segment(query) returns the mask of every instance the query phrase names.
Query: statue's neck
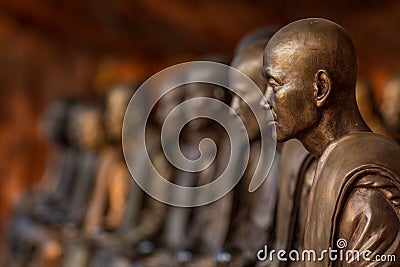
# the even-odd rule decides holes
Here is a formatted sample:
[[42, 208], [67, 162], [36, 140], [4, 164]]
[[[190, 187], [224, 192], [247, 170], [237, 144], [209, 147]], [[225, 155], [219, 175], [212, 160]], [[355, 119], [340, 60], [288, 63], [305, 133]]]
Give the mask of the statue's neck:
[[331, 142], [340, 138], [345, 135], [360, 132], [369, 132], [371, 131], [363, 120], [358, 110], [359, 109], [347, 110], [343, 111], [325, 111], [321, 119], [316, 126], [311, 129], [300, 134], [299, 139], [307, 150], [315, 156], [319, 158]]

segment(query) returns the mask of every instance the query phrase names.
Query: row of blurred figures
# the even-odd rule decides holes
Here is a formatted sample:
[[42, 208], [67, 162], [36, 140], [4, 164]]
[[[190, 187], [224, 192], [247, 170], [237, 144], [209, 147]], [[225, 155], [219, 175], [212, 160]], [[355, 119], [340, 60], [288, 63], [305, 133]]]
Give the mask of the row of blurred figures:
[[[246, 127], [251, 147], [249, 164], [239, 184], [229, 193], [214, 203], [194, 208], [180, 208], [161, 203], [144, 193], [133, 180], [126, 165], [122, 151], [122, 128], [125, 110], [136, 88], [128, 85], [112, 87], [101, 103], [85, 103], [69, 100], [60, 100], [50, 106], [44, 117], [43, 129], [51, 145], [49, 160], [43, 182], [19, 202], [8, 232], [7, 267], [26, 266], [64, 267], [103, 266], [261, 266], [271, 264], [257, 260], [256, 253], [266, 245], [273, 249], [285, 233], [278, 231], [279, 206], [295, 199], [281, 193], [282, 181], [279, 176], [282, 169], [290, 169], [291, 159], [295, 153], [284, 154], [288, 149], [279, 146], [269, 177], [256, 192], [250, 194], [247, 190], [260, 152], [260, 131], [246, 104], [236, 95], [229, 94], [220, 87], [200, 83], [181, 90], [173, 90], [161, 99], [147, 121], [146, 138], [147, 149], [156, 168], [165, 178], [178, 184], [189, 186], [202, 185], [214, 180], [226, 168], [228, 138], [223, 128], [210, 120], [202, 119], [193, 120], [180, 133], [181, 150], [189, 158], [199, 158], [198, 143], [205, 137], [213, 139], [219, 150], [217, 157], [207, 169], [196, 173], [180, 171], [168, 162], [161, 147], [160, 130], [167, 115], [178, 104], [195, 97], [211, 97], [228, 104], [240, 115]], [[360, 81], [357, 86], [357, 99], [361, 113], [372, 130], [399, 141], [400, 127], [400, 80], [395, 79], [386, 86], [380, 108], [375, 106], [373, 92], [366, 82]], [[263, 50], [273, 31], [262, 29], [249, 34], [239, 44], [231, 64], [251, 78], [263, 93], [265, 89], [261, 72]], [[242, 88], [247, 103], [261, 101], [250, 88]], [[143, 166], [140, 161], [144, 152], [139, 150], [135, 162], [138, 169]], [[200, 101], [196, 108], [205, 109], [210, 107]], [[153, 173], [143, 168], [140, 172], [145, 176]], [[290, 142], [284, 145], [296, 147], [302, 144]]]

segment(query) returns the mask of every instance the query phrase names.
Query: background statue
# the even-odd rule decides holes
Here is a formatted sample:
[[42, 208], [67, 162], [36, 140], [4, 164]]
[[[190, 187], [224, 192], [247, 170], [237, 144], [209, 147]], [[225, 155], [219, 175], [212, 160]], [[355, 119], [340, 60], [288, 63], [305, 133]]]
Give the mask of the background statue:
[[75, 158], [79, 163], [78, 168], [75, 172], [76, 177], [74, 182], [71, 186], [69, 198], [66, 202], [70, 204], [65, 214], [65, 222], [61, 230], [64, 244], [63, 253], [62, 266], [79, 266], [75, 260], [74, 254], [79, 246], [76, 239], [82, 234], [85, 220], [89, 207], [89, 203], [91, 198], [99, 167], [99, 153], [103, 147], [104, 143], [104, 137], [101, 119], [102, 118], [100, 110], [97, 106], [87, 105], [78, 105], [71, 110], [72, 120], [68, 128], [72, 141], [77, 144], [80, 154]]
[[[398, 142], [399, 142], [399, 139], [394, 132], [385, 122], [381, 115], [383, 111], [380, 111], [375, 102], [374, 91], [371, 84], [366, 80], [362, 78], [358, 78], [356, 86], [356, 98], [359, 110], [362, 117], [368, 126], [373, 132], [381, 134]], [[397, 101], [395, 97], [390, 100], [390, 102]], [[383, 110], [383, 104], [381, 109]]]
[[[50, 222], [51, 214], [49, 204], [54, 196], [58, 194], [59, 189], [58, 185], [64, 177], [65, 171], [64, 165], [69, 164], [68, 157], [70, 151], [67, 133], [68, 115], [72, 102], [65, 100], [61, 100], [54, 103], [46, 110], [42, 124], [42, 128], [45, 135], [50, 142], [50, 155], [43, 181], [43, 185], [36, 190], [28, 194], [23, 198], [20, 201], [11, 224], [12, 226], [8, 235], [9, 244], [9, 257], [5, 263], [9, 266], [28, 266], [34, 257], [43, 264], [51, 262], [55, 264], [61, 255], [61, 248], [54, 236], [42, 222]], [[36, 255], [32, 252], [35, 247], [38, 252]], [[47, 212], [39, 212], [45, 210]], [[41, 219], [39, 217], [47, 217]]]
[[[275, 224], [275, 212], [279, 177], [277, 165], [278, 165], [279, 154], [276, 154], [275, 162], [268, 177], [257, 191], [252, 193], [248, 192], [250, 182], [253, 177], [260, 155], [261, 146], [260, 141], [260, 126], [257, 121], [248, 104], [258, 107], [260, 100], [260, 93], [250, 88], [244, 87], [231, 80], [231, 87], [236, 91], [241, 91], [244, 96], [243, 101], [237, 94], [232, 97], [231, 107], [238, 114], [245, 125], [250, 143], [250, 157], [247, 168], [244, 176], [234, 190], [234, 205], [232, 209], [230, 228], [224, 247], [224, 253], [220, 252], [217, 256], [218, 266], [244, 266], [255, 264], [256, 260], [256, 252], [266, 244], [272, 244], [273, 240], [273, 231]], [[236, 54], [232, 61], [231, 66], [242, 72], [252, 79], [262, 93], [265, 91], [265, 83], [262, 76], [262, 56], [267, 42], [274, 32], [273, 28], [263, 28], [250, 33], [239, 43]], [[242, 157], [237, 160], [245, 160]]]
[[[19, 233], [21, 246], [26, 248], [25, 253], [29, 255], [28, 251], [34, 252], [31, 258], [27, 259], [27, 263], [21, 263], [23, 267], [30, 263], [36, 266], [60, 266], [61, 262], [62, 246], [62, 239], [76, 235], [81, 226], [86, 210], [86, 205], [97, 167], [97, 152], [102, 143], [99, 111], [94, 107], [85, 104], [65, 102], [58, 102], [48, 110], [45, 128], [48, 134], [52, 133], [52, 140], [68, 141], [69, 146], [64, 156], [59, 158], [49, 166], [50, 171], [47, 175], [54, 175], [54, 181], [50, 180], [52, 186], [29, 199], [33, 200], [30, 204], [30, 210], [22, 210], [23, 219], [16, 222], [16, 229]], [[62, 124], [64, 128], [59, 128]]]
[[[160, 245], [162, 249], [157, 249], [155, 253], [142, 261], [143, 266], [213, 266], [215, 255], [222, 247], [227, 233], [232, 203], [232, 194], [229, 194], [215, 202], [204, 206], [191, 208], [175, 207], [170, 207], [164, 224], [163, 241]], [[198, 186], [209, 183], [218, 177], [226, 168], [229, 157], [229, 146], [228, 139], [222, 127], [208, 119], [198, 118], [187, 123], [180, 133], [180, 149], [185, 156], [190, 159], [198, 159], [199, 155], [199, 142], [205, 138], [210, 138], [215, 142], [218, 151], [214, 162], [211, 148], [201, 152], [204, 163], [213, 162], [205, 169], [198, 172], [188, 172], [174, 168], [173, 183], [185, 186]], [[214, 85], [199, 83], [187, 85], [174, 89], [161, 99], [157, 112], [161, 124], [172, 108], [186, 100], [197, 99], [195, 103], [183, 111], [175, 114], [178, 117], [170, 121], [178, 123], [174, 130], [180, 126], [183, 119], [195, 118], [199, 111], [207, 109], [212, 113], [221, 111], [212, 109], [206, 102], [197, 98], [201, 97], [214, 98], [224, 102], [229, 102], [230, 98], [223, 88]], [[206, 196], [195, 195], [177, 196], [172, 195], [170, 197], [203, 198]], [[188, 75], [195, 75], [194, 71]]]
[[382, 101], [379, 110], [384, 124], [388, 129], [393, 139], [394, 138], [399, 144], [400, 140], [400, 104], [399, 106], [400, 98], [400, 77], [394, 77], [385, 85], [383, 92]]

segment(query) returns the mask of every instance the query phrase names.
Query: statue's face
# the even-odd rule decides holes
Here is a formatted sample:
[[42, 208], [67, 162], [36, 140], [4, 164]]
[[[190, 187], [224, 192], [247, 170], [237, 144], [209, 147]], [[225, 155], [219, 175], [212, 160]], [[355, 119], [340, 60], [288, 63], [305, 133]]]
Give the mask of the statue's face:
[[390, 127], [391, 130], [398, 132], [400, 132], [400, 107], [399, 103], [400, 99], [400, 79], [395, 79], [388, 83], [384, 90], [383, 95], [380, 111], [384, 120], [385, 124]]
[[252, 91], [254, 90], [245, 91], [245, 88], [237, 89], [238, 90], [242, 90], [240, 94], [244, 97], [243, 101], [239, 96], [235, 95], [232, 98], [231, 107], [240, 117], [246, 128], [248, 136], [250, 141], [253, 141], [258, 136], [259, 130], [258, 123], [252, 111], [249, 106], [253, 105], [256, 106], [260, 100], [259, 95]]
[[[259, 126], [255, 116], [249, 106], [256, 108], [255, 112], [256, 112], [260, 101], [260, 91], [253, 87], [249, 88], [243, 83], [230, 79], [230, 83], [237, 94], [232, 97], [231, 107], [240, 117], [246, 128], [250, 141], [256, 139], [259, 133]], [[257, 51], [247, 58], [243, 58], [233, 65], [237, 69], [247, 75], [258, 87], [263, 95], [265, 91], [265, 82], [262, 76], [262, 55], [263, 49], [258, 49]], [[244, 96], [242, 100], [238, 95]]]
[[101, 143], [103, 139], [101, 126], [100, 115], [97, 110], [89, 110], [84, 112], [83, 112], [79, 119], [79, 138], [80, 146], [86, 149], [91, 150], [96, 149]]
[[61, 102], [57, 102], [52, 104], [45, 114], [43, 125], [43, 129], [44, 133], [49, 140], [58, 144], [65, 142], [65, 133], [64, 133], [66, 125], [65, 124], [67, 120], [68, 112], [68, 108], [67, 104]]
[[264, 54], [263, 75], [266, 80], [266, 90], [265, 94], [266, 102], [262, 102], [262, 106], [266, 109], [271, 108], [274, 119], [273, 123], [276, 125], [277, 141], [285, 141], [297, 137], [302, 131], [310, 129], [317, 121], [318, 115], [313, 89], [314, 86], [313, 81], [312, 63], [304, 59], [304, 49], [299, 49], [293, 48], [293, 43], [289, 43], [281, 45], [268, 44]]
[[125, 90], [120, 90], [116, 89], [116, 90], [111, 91], [106, 100], [105, 119], [105, 125], [107, 134], [109, 138], [115, 141], [121, 140], [122, 134], [122, 128], [125, 111], [127, 106], [129, 102], [129, 93]]

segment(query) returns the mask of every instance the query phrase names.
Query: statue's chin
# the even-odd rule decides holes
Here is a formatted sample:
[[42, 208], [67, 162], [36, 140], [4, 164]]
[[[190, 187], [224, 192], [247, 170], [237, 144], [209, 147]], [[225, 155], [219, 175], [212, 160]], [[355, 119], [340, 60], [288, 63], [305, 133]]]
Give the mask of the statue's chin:
[[285, 142], [293, 138], [293, 137], [286, 135], [285, 135], [278, 131], [280, 130], [276, 129], [276, 138], [277, 142]]

